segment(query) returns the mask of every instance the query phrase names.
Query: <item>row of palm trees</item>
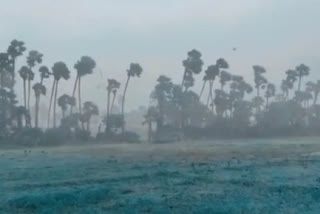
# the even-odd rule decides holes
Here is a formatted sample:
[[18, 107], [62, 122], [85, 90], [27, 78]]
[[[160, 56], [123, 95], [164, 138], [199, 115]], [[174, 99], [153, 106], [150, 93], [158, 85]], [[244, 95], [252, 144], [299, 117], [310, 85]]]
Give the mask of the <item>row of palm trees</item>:
[[[310, 73], [310, 68], [303, 64], [285, 72], [285, 77], [282, 81], [278, 91], [276, 85], [268, 81], [265, 75], [268, 71], [261, 65], [253, 65], [254, 85], [249, 84], [244, 77], [230, 73], [230, 64], [222, 57], [205, 69], [201, 53], [194, 49], [187, 53], [187, 58], [182, 61], [183, 71], [181, 84], [175, 84], [169, 77], [162, 75], [158, 78], [154, 89], [151, 95], [152, 104], [146, 113], [144, 124], [148, 124], [148, 130], [152, 133], [152, 126], [154, 122], [157, 126], [156, 134], [162, 133], [168, 133], [173, 130], [184, 131], [186, 127], [207, 128], [215, 124], [219, 127], [225, 124], [231, 124], [232, 128], [247, 128], [253, 124], [266, 124], [267, 116], [273, 115], [276, 110], [281, 109], [280, 112], [286, 113], [282, 108], [292, 109], [292, 116], [299, 109], [299, 113], [295, 114], [300, 116], [309, 114], [309, 120], [314, 117], [320, 91], [320, 81], [304, 84], [304, 80]], [[10, 127], [13, 123], [8, 121], [15, 119], [18, 127], [32, 127], [31, 121], [31, 89], [33, 89], [35, 98], [34, 109], [34, 127], [39, 128], [41, 98], [47, 95], [47, 81], [52, 79], [49, 103], [49, 108], [47, 114], [47, 128], [57, 128], [59, 124], [57, 117], [57, 105], [61, 108], [62, 119], [60, 125], [72, 118], [77, 118], [75, 122], [81, 124], [81, 130], [90, 132], [90, 123], [92, 116], [99, 114], [99, 109], [97, 105], [89, 101], [82, 103], [81, 91], [83, 78], [93, 73], [96, 67], [96, 61], [87, 55], [82, 57], [74, 64], [75, 78], [72, 93], [59, 95], [59, 88], [63, 81], [69, 81], [72, 74], [66, 63], [61, 61], [57, 62], [50, 68], [42, 64], [44, 54], [34, 50], [29, 51], [26, 57], [25, 65], [17, 70], [22, 80], [23, 88], [23, 106], [18, 105], [14, 91], [16, 67], [16, 62], [27, 50], [23, 41], [13, 40], [5, 53], [0, 53], [0, 85], [1, 91], [0, 95], [1, 107], [1, 127]], [[126, 73], [126, 79], [123, 89], [120, 113], [115, 113], [114, 108], [116, 98], [119, 94], [121, 83], [115, 79], [108, 79], [106, 89], [106, 115], [104, 119], [107, 133], [121, 125], [121, 133], [125, 134], [125, 106], [128, 88], [132, 79], [141, 76], [143, 69], [138, 63], [131, 63]], [[202, 86], [199, 93], [192, 90], [196, 82], [194, 76], [203, 73]], [[298, 118], [288, 118], [288, 126], [297, 123]], [[40, 76], [39, 81], [33, 84], [36, 75]], [[255, 95], [247, 96], [255, 90]], [[153, 138], [150, 132], [149, 139]], [[73, 110], [77, 107], [77, 111]]]
[[[146, 114], [144, 124], [148, 124], [148, 131], [152, 132], [152, 124], [155, 123], [157, 128], [154, 135], [159, 137], [159, 133], [164, 134], [175, 128], [183, 132], [186, 126], [193, 127], [191, 130], [210, 127], [208, 132], [214, 132], [213, 125], [217, 129], [224, 127], [223, 133], [226, 129], [241, 129], [244, 134], [249, 130], [257, 127], [261, 129], [268, 126], [272, 117], [283, 118], [282, 128], [288, 128], [310, 125], [310, 121], [316, 121], [320, 129], [320, 105], [317, 103], [320, 92], [320, 81], [313, 82], [308, 81], [303, 89], [304, 80], [310, 73], [310, 68], [303, 64], [299, 65], [295, 68], [285, 72], [285, 76], [279, 88], [279, 93], [275, 84], [268, 81], [265, 75], [267, 72], [263, 66], [255, 65], [252, 67], [254, 78], [254, 85], [249, 84], [244, 77], [230, 73], [228, 70], [230, 66], [228, 62], [222, 58], [218, 59], [213, 65], [209, 65], [207, 69], [203, 69], [204, 63], [201, 58], [202, 56], [200, 52], [196, 50], [191, 50], [187, 55], [187, 59], [182, 62], [184, 69], [181, 86], [174, 84], [169, 77], [160, 75], [156, 85], [151, 95], [152, 104]], [[203, 71], [203, 80], [201, 89], [199, 94], [191, 90], [195, 83], [194, 75], [200, 75]], [[255, 90], [256, 94], [245, 98]], [[312, 105], [308, 104], [311, 99], [313, 99]], [[186, 132], [192, 133], [189, 128]], [[216, 85], [218, 79], [220, 86]], [[152, 134], [148, 133], [150, 139]], [[294, 94], [290, 95], [293, 90]], [[206, 93], [207, 97], [203, 98]]]
[[[34, 110], [34, 127], [39, 128], [40, 103], [42, 97], [47, 95], [47, 80], [53, 79], [51, 88], [47, 118], [47, 128], [57, 128], [58, 124], [57, 119], [57, 105], [61, 108], [62, 116], [62, 120], [72, 115], [77, 114], [83, 130], [90, 131], [90, 120], [93, 115], [99, 115], [99, 110], [97, 105], [92, 102], [87, 101], [82, 104], [81, 89], [81, 82], [84, 77], [93, 73], [96, 66], [95, 60], [88, 56], [83, 56], [75, 63], [74, 67], [76, 74], [73, 90], [71, 94], [64, 94], [59, 97], [59, 88], [61, 80], [68, 81], [71, 75], [71, 72], [66, 63], [61, 61], [54, 63], [51, 69], [42, 64], [43, 58], [43, 54], [35, 50], [30, 50], [26, 57], [26, 64], [21, 67], [18, 71], [23, 83], [23, 101], [24, 115], [21, 115], [25, 118], [24, 123], [24, 127], [32, 127], [31, 120], [31, 88], [33, 89], [35, 99]], [[0, 72], [1, 82], [0, 86], [2, 90], [14, 93], [14, 89], [16, 66], [16, 62], [17, 58], [22, 56], [26, 51], [25, 43], [17, 40], [13, 40], [7, 50], [8, 51], [0, 54]], [[114, 79], [107, 79], [107, 106], [106, 110], [108, 118], [113, 112], [117, 93], [120, 88], [120, 82]], [[131, 78], [140, 76], [143, 70], [141, 66], [137, 63], [131, 63], [127, 73], [127, 78], [122, 98], [121, 111], [122, 120], [124, 120], [125, 106], [125, 102], [127, 91]], [[39, 82], [33, 83], [36, 75], [39, 75]], [[74, 113], [73, 109], [77, 106], [78, 103], [78, 113]], [[121, 132], [125, 131], [124, 121]], [[35, 72], [38, 67], [38, 73]], [[6, 115], [8, 112], [4, 112]]]

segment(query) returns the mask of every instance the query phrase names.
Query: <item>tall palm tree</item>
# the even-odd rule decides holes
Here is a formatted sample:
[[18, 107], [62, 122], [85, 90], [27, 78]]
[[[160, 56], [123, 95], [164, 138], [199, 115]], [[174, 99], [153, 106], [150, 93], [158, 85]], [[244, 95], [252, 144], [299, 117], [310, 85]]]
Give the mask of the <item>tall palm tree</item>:
[[87, 126], [86, 130], [88, 131], [86, 132], [90, 132], [90, 125], [91, 117], [94, 115], [99, 115], [99, 110], [97, 105], [92, 102], [88, 101], [84, 103], [83, 110], [82, 121], [85, 122], [86, 122]]
[[185, 61], [184, 59], [183, 63], [182, 63], [184, 67], [185, 68], [181, 85], [181, 88], [183, 88], [184, 84], [185, 81], [188, 76], [190, 77], [191, 76], [194, 74], [198, 74], [201, 72], [203, 64], [201, 57], [202, 56], [200, 52], [194, 49], [188, 52], [188, 57]]
[[[218, 66], [216, 65], [210, 65], [205, 72], [206, 74], [206, 76], [209, 82], [209, 92], [207, 100], [207, 106], [208, 108], [210, 103], [211, 105], [213, 102], [213, 86], [214, 80], [215, 80], [217, 76], [219, 76], [220, 71]], [[210, 102], [211, 100], [211, 103]]]
[[[75, 93], [78, 85], [78, 103], [80, 115], [82, 113], [81, 94], [81, 78], [86, 75], [88, 74], [92, 74], [93, 73], [93, 69], [96, 67], [96, 63], [91, 57], [87, 56], [82, 56], [81, 58], [74, 66], [77, 72], [76, 81], [75, 79], [74, 87], [72, 95], [73, 99], [75, 97]], [[70, 114], [72, 113], [73, 105], [70, 109]]]
[[[121, 114], [124, 120], [124, 112], [125, 100], [128, 86], [130, 79], [134, 77], [138, 77], [138, 79], [143, 71], [142, 67], [137, 63], [131, 63], [129, 69], [127, 71], [127, 80], [125, 86], [123, 95], [122, 99], [122, 103]], [[124, 124], [123, 122], [122, 133], [124, 133]]]
[[[41, 95], [45, 95], [47, 93], [39, 93], [40, 92], [42, 92], [47, 89], [46, 88], [44, 84], [43, 84], [45, 79], [49, 78], [51, 74], [49, 70], [46, 66], [42, 66], [39, 68], [40, 78], [40, 82], [39, 84], [43, 86], [41, 87], [39, 86], [37, 86], [36, 90], [38, 90], [39, 92], [37, 93], [35, 90], [35, 94], [35, 113], [35, 126], [38, 127], [39, 115], [40, 107], [40, 99]], [[35, 87], [38, 83], [33, 86], [34, 87]], [[43, 88], [45, 89], [43, 90], [42, 88]]]
[[24, 102], [24, 106], [26, 110], [27, 108], [27, 101], [26, 86], [26, 82], [28, 78], [29, 72], [30, 74], [30, 69], [26, 66], [22, 66], [19, 71], [20, 77], [22, 78], [23, 82], [23, 88]]
[[110, 114], [114, 113], [113, 112], [114, 104], [118, 90], [120, 87], [120, 82], [119, 84], [119, 88], [113, 89], [112, 92], [113, 96], [111, 105], [110, 110]]
[[36, 99], [35, 108], [35, 128], [38, 128], [39, 114], [39, 100], [41, 95], [46, 95], [46, 88], [43, 84], [39, 83], [37, 83], [31, 88], [33, 88], [35, 95]]
[[264, 67], [258, 65], [254, 65], [253, 67], [254, 73], [254, 77], [255, 87], [257, 90], [257, 97], [260, 97], [260, 92], [261, 88], [265, 88], [265, 87], [267, 83], [267, 79], [262, 75], [267, 72], [266, 71]]
[[[157, 85], [156, 85], [154, 90], [151, 95], [151, 97], [157, 101], [157, 108], [158, 114], [157, 121], [157, 131], [161, 130], [165, 121], [165, 108], [167, 105], [173, 86], [173, 84], [170, 78], [166, 76], [162, 75], [160, 75], [157, 80]], [[148, 111], [154, 112], [154, 111], [149, 109]]]
[[65, 94], [61, 96], [58, 99], [58, 106], [61, 108], [62, 112], [62, 119], [64, 119], [66, 115], [66, 112], [68, 108], [68, 106], [74, 106], [76, 103], [75, 98], [73, 98], [69, 95]]
[[113, 103], [114, 99], [115, 99], [115, 95], [116, 91], [120, 88], [120, 84], [117, 80], [113, 79], [108, 79], [107, 94], [107, 118], [110, 114], [110, 109], [112, 109], [112, 104], [110, 103], [111, 93], [114, 93], [114, 95], [112, 103]]
[[[52, 69], [52, 73], [54, 77], [54, 80], [51, 95], [49, 108], [48, 117], [48, 125], [50, 121], [50, 115], [52, 103], [52, 98], [54, 102], [53, 107], [54, 108], [53, 113], [53, 127], [56, 128], [56, 106], [58, 90], [59, 81], [62, 79], [68, 80], [70, 77], [70, 72], [68, 68], [64, 62], [57, 62], [53, 65]], [[54, 95], [54, 99], [53, 97]]]
[[48, 79], [50, 77], [51, 73], [48, 68], [49, 67], [43, 66], [42, 65], [39, 69], [40, 77], [40, 83], [43, 84], [44, 79]]
[[34, 78], [34, 72], [32, 70], [36, 65], [42, 63], [43, 54], [35, 50], [31, 50], [29, 53], [29, 55], [27, 57], [27, 63], [29, 67], [29, 72], [27, 80], [28, 80], [28, 92], [27, 105], [29, 111], [30, 109], [30, 102], [31, 86], [31, 82]]
[[265, 96], [266, 98], [266, 108], [270, 107], [269, 106], [269, 100], [270, 98], [275, 96], [276, 92], [276, 86], [274, 84], [270, 83], [269, 83], [266, 88]]
[[152, 124], [158, 121], [159, 115], [159, 113], [156, 107], [152, 106], [148, 108], [147, 112], [144, 116], [144, 120], [142, 124], [144, 125], [147, 124], [148, 126], [148, 142], [150, 143], [152, 142], [153, 134], [153, 129]]
[[205, 74], [203, 78], [203, 83], [199, 96], [199, 100], [200, 100], [202, 96], [206, 85], [209, 80], [208, 76]]
[[298, 79], [299, 80], [298, 83], [298, 91], [301, 91], [301, 87], [302, 79], [304, 76], [308, 76], [310, 71], [310, 68], [307, 66], [303, 64], [300, 65], [296, 67], [296, 68]]
[[15, 73], [16, 61], [17, 57], [21, 56], [26, 50], [26, 48], [24, 42], [16, 40], [12, 40], [8, 48], [7, 52], [9, 56], [12, 66], [11, 77], [12, 79], [11, 90], [13, 90], [14, 81], [15, 77]]

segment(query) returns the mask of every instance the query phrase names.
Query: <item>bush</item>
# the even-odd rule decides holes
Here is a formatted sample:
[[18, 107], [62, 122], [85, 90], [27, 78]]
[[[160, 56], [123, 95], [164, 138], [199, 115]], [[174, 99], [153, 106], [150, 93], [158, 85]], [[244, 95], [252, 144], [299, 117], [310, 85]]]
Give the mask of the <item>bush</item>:
[[43, 144], [44, 140], [44, 134], [41, 129], [37, 128], [25, 128], [21, 130], [14, 135], [11, 141], [16, 145], [30, 146], [41, 145]]
[[59, 145], [63, 144], [67, 141], [72, 139], [72, 134], [69, 130], [61, 128], [53, 128], [51, 129], [47, 129], [45, 133], [45, 140], [44, 144], [47, 145]]

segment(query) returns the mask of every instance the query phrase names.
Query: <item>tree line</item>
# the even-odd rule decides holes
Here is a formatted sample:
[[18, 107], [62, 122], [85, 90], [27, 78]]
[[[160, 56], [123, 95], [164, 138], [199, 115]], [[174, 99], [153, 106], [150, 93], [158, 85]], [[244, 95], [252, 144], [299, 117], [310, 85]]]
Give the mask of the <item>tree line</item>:
[[[253, 86], [243, 76], [232, 74], [229, 70], [229, 63], [223, 58], [217, 59], [215, 63], [205, 68], [201, 52], [192, 49], [182, 63], [183, 68], [181, 84], [174, 83], [171, 78], [164, 75], [159, 76], [150, 97], [150, 104], [141, 120], [148, 130], [148, 142], [164, 142], [191, 139], [204, 139], [238, 137], [263, 137], [317, 135], [320, 125], [320, 107], [318, 100], [320, 89], [320, 81], [304, 81], [310, 73], [310, 67], [300, 63], [296, 68], [285, 71], [281, 85], [277, 86], [265, 77], [266, 69], [258, 64], [251, 67], [254, 78]], [[99, 115], [99, 107], [91, 101], [82, 102], [81, 85], [83, 78], [93, 73], [96, 67], [96, 61], [88, 56], [81, 56], [71, 70], [62, 60], [55, 63], [50, 68], [42, 64], [44, 55], [38, 51], [34, 50], [27, 51], [25, 43], [14, 39], [5, 52], [0, 53], [0, 144], [51, 145], [72, 142], [82, 142], [89, 141], [108, 142], [139, 141], [140, 137], [137, 133], [126, 130], [125, 105], [128, 88], [133, 78], [139, 78], [144, 69], [137, 63], [131, 63], [126, 72], [126, 81], [123, 88], [121, 107], [119, 112], [114, 111], [116, 98], [121, 88], [121, 83], [115, 79], [107, 79], [105, 115], [102, 115], [103, 129], [100, 125], [97, 136], [92, 136], [91, 125], [91, 120], [94, 115]], [[76, 77], [70, 94], [59, 94], [59, 86], [70, 79], [73, 72]], [[47, 118], [40, 118], [41, 97], [49, 95]], [[22, 79], [23, 106], [17, 101], [15, 84], [18, 77]], [[201, 91], [192, 90], [196, 84], [195, 75], [203, 75]], [[21, 68], [16, 68], [17, 58], [25, 56], [26, 62]], [[48, 121], [46, 127], [39, 127], [39, 119]], [[57, 106], [61, 111], [61, 118], [57, 118]], [[50, 79], [54, 80], [50, 87], [46, 81]], [[34, 81], [37, 74], [39, 78], [39, 83]], [[32, 104], [35, 112], [30, 112]], [[30, 103], [33, 97], [34, 103]]]

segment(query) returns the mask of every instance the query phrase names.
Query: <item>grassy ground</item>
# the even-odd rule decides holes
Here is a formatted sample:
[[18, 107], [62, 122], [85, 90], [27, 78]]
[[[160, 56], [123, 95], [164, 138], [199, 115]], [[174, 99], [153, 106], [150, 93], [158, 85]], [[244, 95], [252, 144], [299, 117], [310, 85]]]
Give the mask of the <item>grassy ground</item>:
[[249, 140], [235, 140], [208, 142], [189, 142], [172, 144], [152, 145], [145, 144], [131, 145], [124, 144], [116, 145], [46, 148], [39, 148], [26, 151], [22, 150], [0, 150], [0, 213], [186, 213], [312, 213], [316, 214], [320, 213], [320, 150], [320, 138], [297, 138], [295, 139]]

